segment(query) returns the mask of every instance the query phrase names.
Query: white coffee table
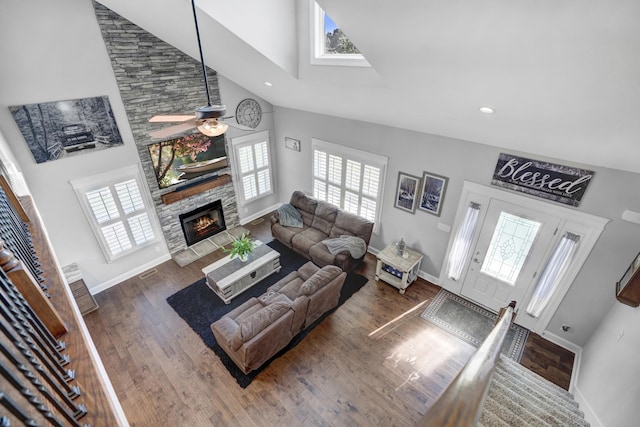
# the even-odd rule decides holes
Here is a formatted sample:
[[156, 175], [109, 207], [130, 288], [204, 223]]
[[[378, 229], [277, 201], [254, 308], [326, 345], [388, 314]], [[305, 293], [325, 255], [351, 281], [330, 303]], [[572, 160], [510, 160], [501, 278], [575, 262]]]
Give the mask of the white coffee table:
[[243, 262], [237, 257], [232, 258], [229, 255], [203, 268], [202, 271], [205, 276], [207, 284], [226, 304], [230, 303], [232, 299], [270, 275], [280, 271], [280, 254], [259, 240], [256, 240], [256, 246], [253, 252], [248, 256], [248, 260]]

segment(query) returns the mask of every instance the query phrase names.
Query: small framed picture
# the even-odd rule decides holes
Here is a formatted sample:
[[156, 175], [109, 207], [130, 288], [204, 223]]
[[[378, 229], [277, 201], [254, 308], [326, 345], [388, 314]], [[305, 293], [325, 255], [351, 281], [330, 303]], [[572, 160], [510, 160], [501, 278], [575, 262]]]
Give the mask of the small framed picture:
[[292, 138], [286, 137], [285, 138], [285, 147], [292, 150], [296, 151], [300, 151], [301, 147], [300, 146], [300, 141]]
[[416, 207], [416, 203], [418, 196], [418, 192], [420, 188], [420, 178], [418, 177], [401, 172], [399, 172], [398, 177], [397, 187], [394, 205], [397, 208], [414, 214]]
[[422, 183], [418, 208], [437, 216], [440, 216], [443, 201], [445, 195], [448, 178], [425, 171], [423, 174]]

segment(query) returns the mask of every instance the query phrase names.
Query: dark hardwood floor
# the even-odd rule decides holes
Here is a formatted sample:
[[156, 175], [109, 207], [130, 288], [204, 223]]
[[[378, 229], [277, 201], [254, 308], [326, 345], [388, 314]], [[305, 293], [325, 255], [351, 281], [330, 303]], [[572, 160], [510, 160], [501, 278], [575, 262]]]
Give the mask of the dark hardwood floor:
[[[375, 281], [375, 257], [367, 253], [365, 262], [357, 271], [371, 280], [318, 326], [297, 346], [273, 362], [245, 389], [240, 388], [215, 355], [165, 301], [167, 297], [201, 278], [201, 268], [224, 256], [220, 250], [183, 268], [170, 260], [95, 296], [100, 308], [86, 316], [85, 320], [131, 426], [203, 426], [220, 425], [255, 426], [278, 425], [314, 426], [319, 425], [343, 426], [364, 425], [408, 426], [416, 423], [473, 353], [475, 348], [418, 317], [440, 288], [421, 279], [410, 286], [404, 295], [385, 283]], [[527, 342], [522, 364], [564, 387], [568, 388], [573, 360], [573, 354], [533, 334]], [[258, 238], [264, 241], [272, 240], [268, 220], [258, 220], [245, 226]]]

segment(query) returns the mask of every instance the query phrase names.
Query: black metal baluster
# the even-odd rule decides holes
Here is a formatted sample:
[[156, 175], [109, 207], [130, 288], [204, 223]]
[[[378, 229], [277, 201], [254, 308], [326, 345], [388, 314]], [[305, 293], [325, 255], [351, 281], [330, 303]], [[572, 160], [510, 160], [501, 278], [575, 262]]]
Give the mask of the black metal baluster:
[[[39, 427], [39, 424], [25, 413], [23, 409], [7, 395], [0, 388], [0, 404], [4, 407], [20, 421], [26, 426]], [[1, 418], [6, 419], [9, 424], [4, 424], [0, 423], [0, 426], [4, 427], [6, 425], [10, 426], [10, 423], [6, 417]]]
[[[4, 377], [7, 381], [29, 401], [35, 409], [39, 412], [53, 425], [59, 427], [65, 427], [44, 404], [40, 400], [32, 391], [23, 385], [13, 372], [12, 372], [2, 363], [0, 363], [0, 376]], [[70, 421], [73, 426], [80, 426], [72, 416]], [[44, 391], [40, 392], [44, 395], [49, 392], [43, 387]]]
[[[0, 332], [4, 334], [31, 364], [56, 391], [60, 390], [60, 394], [62, 399], [69, 402], [72, 405], [71, 399], [74, 399], [80, 395], [80, 390], [78, 386], [71, 387], [61, 375], [56, 371], [50, 372], [45, 370], [43, 366], [34, 355], [24, 344], [18, 335], [19, 331], [14, 331], [4, 318], [0, 318]], [[12, 362], [14, 357], [9, 351], [5, 344], [0, 341], [0, 352], [4, 353], [9, 352], [6, 355]]]

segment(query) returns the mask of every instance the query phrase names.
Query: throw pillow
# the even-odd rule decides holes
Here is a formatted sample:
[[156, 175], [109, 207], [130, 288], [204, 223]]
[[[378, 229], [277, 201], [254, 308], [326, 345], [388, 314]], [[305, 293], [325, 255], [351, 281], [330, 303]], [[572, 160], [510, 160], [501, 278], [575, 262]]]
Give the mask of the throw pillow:
[[302, 217], [299, 211], [294, 207], [290, 204], [283, 204], [278, 208], [279, 220], [280, 224], [284, 226], [292, 227], [303, 228], [303, 222]]

